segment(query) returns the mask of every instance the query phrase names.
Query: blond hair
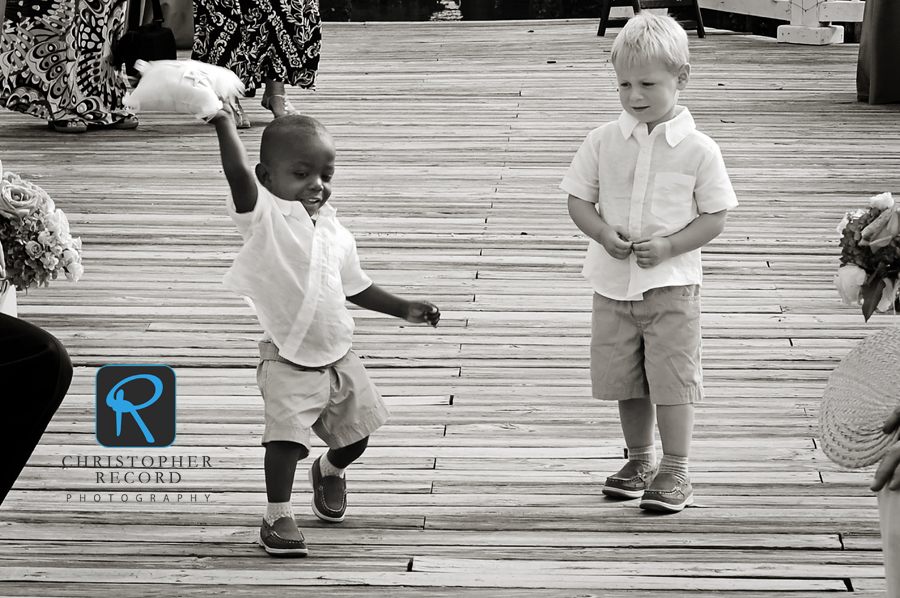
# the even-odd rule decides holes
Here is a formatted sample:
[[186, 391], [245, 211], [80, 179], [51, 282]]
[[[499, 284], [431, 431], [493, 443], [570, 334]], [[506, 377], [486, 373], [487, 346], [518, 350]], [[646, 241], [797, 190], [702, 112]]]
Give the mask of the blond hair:
[[675, 73], [689, 62], [688, 36], [683, 27], [671, 17], [652, 14], [643, 10], [630, 19], [616, 37], [612, 46], [611, 59], [613, 65], [622, 64], [626, 66], [656, 62], [662, 63], [671, 72]]

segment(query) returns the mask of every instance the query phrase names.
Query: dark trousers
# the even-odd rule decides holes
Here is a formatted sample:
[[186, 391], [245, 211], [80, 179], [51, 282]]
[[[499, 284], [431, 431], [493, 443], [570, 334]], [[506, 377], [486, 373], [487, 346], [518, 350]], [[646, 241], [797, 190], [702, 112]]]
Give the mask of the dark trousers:
[[66, 350], [59, 340], [42, 329], [23, 320], [0, 313], [0, 403], [4, 411], [5, 431], [0, 437], [0, 504], [4, 500], [34, 450], [51, 419], [61, 403], [70, 385], [73, 372], [72, 363]]
[[858, 100], [873, 104], [900, 103], [900, 36], [897, 31], [900, 26], [900, 3], [895, 0], [866, 0], [860, 41], [857, 72], [857, 92]]

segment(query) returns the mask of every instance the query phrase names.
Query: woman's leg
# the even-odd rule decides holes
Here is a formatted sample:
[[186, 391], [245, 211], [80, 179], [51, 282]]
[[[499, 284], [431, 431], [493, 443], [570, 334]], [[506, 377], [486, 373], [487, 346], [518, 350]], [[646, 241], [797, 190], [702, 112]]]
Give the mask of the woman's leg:
[[261, 103], [264, 108], [270, 110], [276, 118], [282, 116], [289, 114], [300, 114], [287, 98], [284, 83], [270, 78], [266, 78], [265, 83], [265, 90]]

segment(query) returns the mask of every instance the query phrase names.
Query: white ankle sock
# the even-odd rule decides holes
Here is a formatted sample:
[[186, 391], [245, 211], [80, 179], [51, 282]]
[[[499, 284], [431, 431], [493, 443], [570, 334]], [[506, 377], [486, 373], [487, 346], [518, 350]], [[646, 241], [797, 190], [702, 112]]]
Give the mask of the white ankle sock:
[[326, 452], [319, 460], [319, 465], [321, 476], [328, 476], [343, 477], [344, 475], [345, 469], [335, 467], [328, 459]]
[[268, 525], [272, 525], [277, 520], [284, 517], [289, 517], [293, 518], [292, 504], [290, 500], [286, 502], [273, 503], [271, 502], [267, 503], [266, 513], [265, 514], [264, 519]]
[[688, 461], [688, 457], [684, 457], [664, 454], [659, 467], [659, 473], [669, 473], [675, 476], [681, 482], [689, 482]]
[[656, 451], [654, 445], [643, 447], [628, 448], [628, 461], [636, 461], [653, 468], [656, 464]]

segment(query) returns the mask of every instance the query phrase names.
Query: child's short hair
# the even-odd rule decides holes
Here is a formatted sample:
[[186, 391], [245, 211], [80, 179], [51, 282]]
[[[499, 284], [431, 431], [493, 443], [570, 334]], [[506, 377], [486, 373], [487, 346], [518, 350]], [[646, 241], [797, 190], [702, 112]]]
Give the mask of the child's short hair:
[[652, 14], [643, 10], [630, 19], [616, 37], [612, 46], [611, 59], [612, 65], [621, 64], [628, 66], [650, 62], [661, 62], [669, 71], [674, 73], [689, 62], [688, 38], [685, 29], [672, 17]]
[[286, 138], [302, 138], [319, 135], [331, 135], [326, 127], [317, 119], [308, 116], [291, 114], [278, 117], [272, 120], [265, 128], [262, 136], [260, 148], [260, 158], [262, 163], [268, 163], [273, 158], [278, 156], [281, 149], [281, 142]]

